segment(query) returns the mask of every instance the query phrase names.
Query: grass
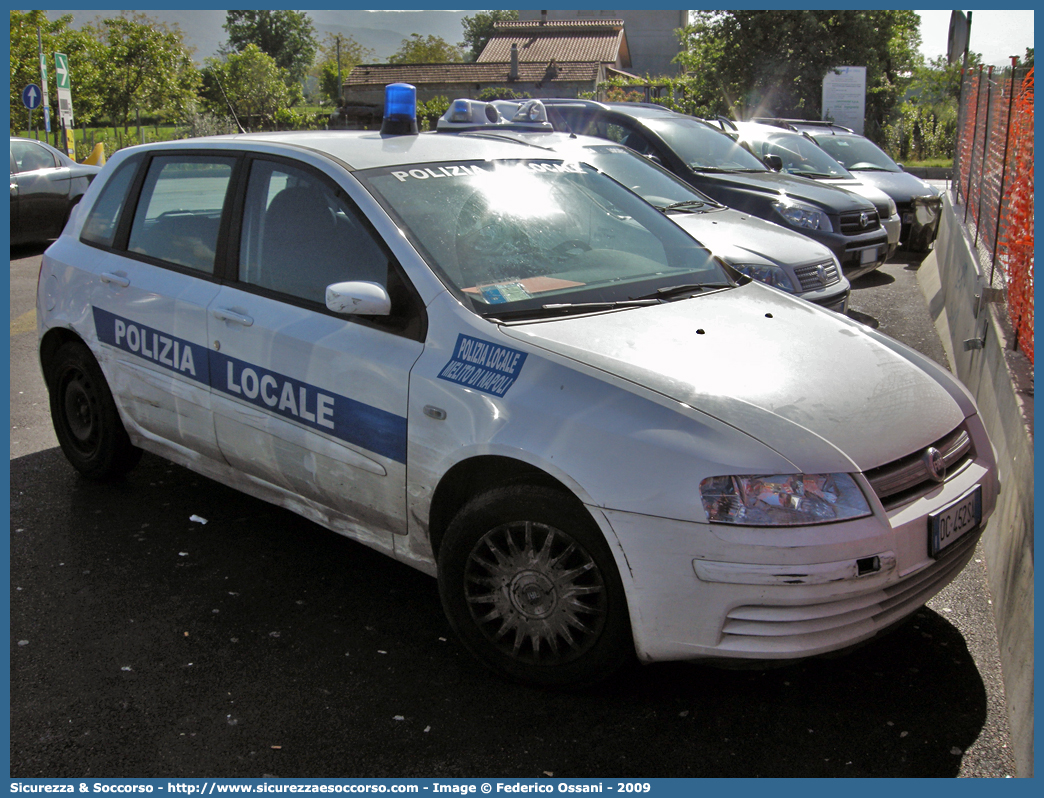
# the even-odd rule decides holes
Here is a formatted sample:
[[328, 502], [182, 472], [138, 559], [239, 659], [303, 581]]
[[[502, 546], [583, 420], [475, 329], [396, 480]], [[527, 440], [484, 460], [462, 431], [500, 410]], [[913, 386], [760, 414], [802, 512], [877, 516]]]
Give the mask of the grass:
[[[111, 127], [75, 128], [76, 161], [82, 162], [89, 156], [97, 143], [103, 143], [107, 157], [123, 147], [144, 143], [173, 140], [176, 136], [176, 127], [170, 126], [142, 125], [140, 140], [137, 126], [133, 125], [125, 132], [121, 126], [115, 130]], [[53, 127], [51, 133], [45, 137], [43, 131], [39, 131], [39, 138], [62, 150], [60, 137], [56, 140]], [[25, 130], [19, 130], [11, 135], [31, 138], [38, 138]]]
[[916, 168], [939, 167], [952, 169], [953, 165], [953, 158], [936, 158], [918, 161], [910, 160], [902, 161], [904, 168], [908, 168], [912, 167]]

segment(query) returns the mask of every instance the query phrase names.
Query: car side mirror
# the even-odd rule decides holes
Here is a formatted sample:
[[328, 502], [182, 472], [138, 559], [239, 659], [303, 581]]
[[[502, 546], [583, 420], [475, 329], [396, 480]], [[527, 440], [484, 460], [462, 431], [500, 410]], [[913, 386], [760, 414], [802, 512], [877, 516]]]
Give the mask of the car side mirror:
[[326, 289], [325, 306], [331, 311], [341, 315], [386, 316], [391, 315], [391, 300], [386, 288], [378, 283], [363, 281], [348, 281], [329, 285]]
[[895, 165], [897, 165], [900, 171], [905, 171], [904, 167], [902, 163], [898, 163]]
[[762, 159], [768, 168], [773, 171], [781, 171], [783, 166], [782, 158], [778, 155], [767, 155]]

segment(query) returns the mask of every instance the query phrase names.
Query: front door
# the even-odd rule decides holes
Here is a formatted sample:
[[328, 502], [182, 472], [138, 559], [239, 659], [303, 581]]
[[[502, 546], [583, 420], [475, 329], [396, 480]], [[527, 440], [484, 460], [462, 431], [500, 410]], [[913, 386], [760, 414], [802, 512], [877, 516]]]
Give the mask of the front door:
[[330, 524], [375, 547], [391, 550], [393, 535], [406, 533], [405, 472], [409, 372], [423, 347], [400, 317], [413, 312], [412, 303], [399, 301], [391, 319], [366, 320], [336, 315], [325, 309], [325, 286], [341, 281], [368, 280], [390, 287], [399, 278], [390, 254], [344, 191], [316, 172], [283, 161], [258, 158], [250, 166], [242, 219], [236, 280], [224, 286], [210, 306], [208, 318], [213, 404], [218, 442], [226, 461], [242, 472], [331, 510]]

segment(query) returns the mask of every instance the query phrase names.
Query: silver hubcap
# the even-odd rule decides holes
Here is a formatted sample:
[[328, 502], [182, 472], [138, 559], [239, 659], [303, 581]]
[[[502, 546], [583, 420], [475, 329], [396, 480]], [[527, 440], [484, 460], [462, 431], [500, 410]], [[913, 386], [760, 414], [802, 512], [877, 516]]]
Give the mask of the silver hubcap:
[[581, 656], [596, 643], [604, 625], [607, 599], [602, 575], [590, 554], [567, 534], [548, 525], [531, 522], [516, 522], [495, 528], [482, 537], [469, 555], [465, 571], [465, 592], [472, 616], [483, 634], [500, 650], [515, 659], [546, 665], [560, 664]]

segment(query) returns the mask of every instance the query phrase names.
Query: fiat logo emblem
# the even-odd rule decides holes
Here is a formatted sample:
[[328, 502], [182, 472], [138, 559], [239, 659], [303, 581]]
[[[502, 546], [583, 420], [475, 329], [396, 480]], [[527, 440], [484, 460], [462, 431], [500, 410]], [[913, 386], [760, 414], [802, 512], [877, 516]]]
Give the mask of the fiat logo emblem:
[[866, 228], [870, 222], [870, 218], [868, 212], [862, 212], [860, 215], [860, 224], [862, 228]]
[[934, 447], [929, 447], [925, 452], [923, 456], [923, 461], [931, 479], [937, 482], [941, 482], [945, 481], [946, 464], [942, 453]]

